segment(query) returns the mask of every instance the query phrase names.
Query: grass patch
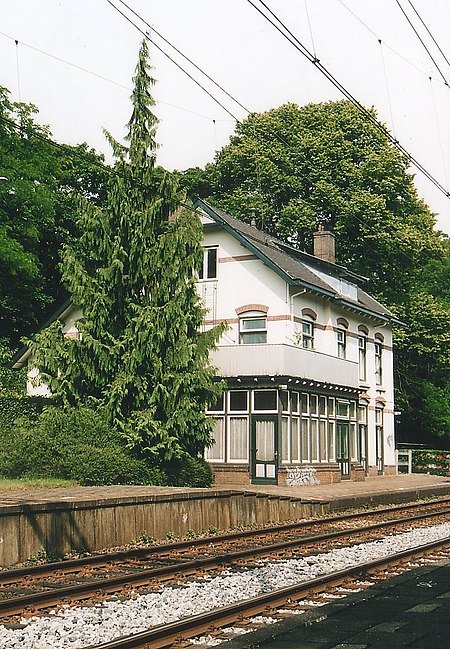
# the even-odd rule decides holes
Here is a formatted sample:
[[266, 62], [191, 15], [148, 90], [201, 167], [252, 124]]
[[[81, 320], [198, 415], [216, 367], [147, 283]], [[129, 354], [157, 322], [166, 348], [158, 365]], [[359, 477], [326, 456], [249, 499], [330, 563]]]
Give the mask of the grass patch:
[[0, 478], [0, 492], [4, 492], [18, 490], [23, 490], [39, 488], [47, 488], [68, 487], [77, 486], [77, 482], [72, 480], [68, 480], [52, 478], [28, 478], [18, 479]]

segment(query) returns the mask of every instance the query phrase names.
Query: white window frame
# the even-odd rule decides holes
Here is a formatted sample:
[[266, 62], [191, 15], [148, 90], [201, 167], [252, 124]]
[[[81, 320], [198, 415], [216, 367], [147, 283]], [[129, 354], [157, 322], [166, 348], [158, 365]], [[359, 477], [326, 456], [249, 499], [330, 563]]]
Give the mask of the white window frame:
[[[278, 414], [278, 409], [279, 399], [278, 390], [274, 389], [262, 390], [264, 389], [252, 390], [251, 402], [252, 408], [252, 413], [257, 414]], [[254, 398], [256, 392], [275, 392], [276, 396], [276, 405], [275, 409], [271, 410], [260, 410], [255, 409], [255, 405]]]
[[[206, 247], [203, 247], [203, 255], [201, 271], [198, 276], [199, 281], [206, 281], [217, 280], [218, 276], [218, 246], [210, 246]], [[214, 275], [209, 275], [209, 259], [210, 251], [215, 251], [216, 258], [215, 263]]]
[[[250, 398], [249, 392], [248, 390], [230, 389], [227, 394], [228, 408], [228, 413], [233, 415], [248, 414], [249, 410]], [[232, 410], [231, 405], [231, 393], [233, 392], [237, 392], [246, 393], [247, 395], [247, 406], [245, 410]]]
[[367, 379], [367, 336], [361, 333], [358, 337], [358, 351], [359, 373], [359, 380], [364, 383]]
[[383, 373], [382, 364], [382, 357], [383, 345], [381, 341], [375, 339], [374, 343], [375, 365], [375, 379], [376, 385], [382, 385], [382, 377]]
[[205, 448], [205, 458], [208, 462], [213, 463], [225, 463], [226, 443], [226, 426], [227, 424], [225, 415], [220, 416], [215, 416], [210, 418], [216, 420], [221, 420], [223, 425], [222, 434], [222, 457], [218, 458], [214, 458], [208, 457], [208, 452], [213, 448]]
[[[260, 315], [256, 315], [248, 316], [242, 315], [239, 319], [239, 344], [244, 345], [256, 345], [267, 344], [267, 316], [264, 312]], [[245, 342], [245, 337], [255, 333], [261, 333], [265, 334], [265, 340], [261, 342]], [[243, 322], [253, 321], [257, 320], [264, 321], [264, 326], [257, 328], [244, 329]]]
[[[227, 463], [232, 464], [245, 464], [249, 463], [249, 416], [245, 414], [237, 413], [233, 413], [232, 415], [228, 415], [227, 418], [226, 450], [227, 456]], [[247, 436], [246, 455], [245, 459], [232, 459], [230, 451], [231, 443], [231, 419], [245, 419], [247, 423]]]
[[336, 329], [337, 351], [337, 356], [342, 359], [346, 359], [347, 345], [347, 332], [344, 328], [340, 327]]
[[307, 316], [303, 316], [301, 323], [301, 342], [302, 348], [314, 350], [314, 323], [313, 319]]

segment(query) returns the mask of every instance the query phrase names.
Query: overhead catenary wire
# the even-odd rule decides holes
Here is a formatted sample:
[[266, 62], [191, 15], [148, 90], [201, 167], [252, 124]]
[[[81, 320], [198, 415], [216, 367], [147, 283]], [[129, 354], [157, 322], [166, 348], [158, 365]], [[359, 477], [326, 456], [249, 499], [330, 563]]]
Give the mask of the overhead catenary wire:
[[450, 198], [450, 191], [446, 188], [407, 150], [400, 143], [388, 130], [385, 126], [380, 123], [369, 110], [362, 105], [332, 74], [329, 70], [323, 66], [318, 58], [312, 54], [267, 5], [263, 0], [258, 1], [270, 15], [268, 15], [252, 0], [246, 1], [282, 35], [295, 49], [312, 63], [332, 84], [337, 89], [354, 105], [357, 110], [367, 118], [402, 154], [406, 156], [409, 161], [448, 198]]
[[[121, 15], [125, 17], [127, 21], [131, 24], [152, 43], [154, 43], [154, 41], [150, 39], [148, 33], [144, 32], [131, 20], [118, 9], [113, 4], [110, 0], [107, 0]], [[378, 126], [384, 134], [388, 134], [391, 141], [397, 142], [385, 128], [365, 109], [377, 127]], [[278, 133], [265, 125], [267, 131], [276, 137], [280, 141], [289, 147], [291, 146], [289, 142]], [[310, 183], [314, 182], [308, 176], [297, 170], [298, 175]], [[353, 213], [354, 220], [367, 227], [367, 223], [362, 219]], [[134, 15], [148, 26], [148, 23], [138, 14], [133, 10]], [[408, 259], [414, 263], [415, 260], [410, 255], [403, 253], [405, 259]], [[318, 185], [314, 183], [315, 187], [323, 194], [324, 198], [326, 198], [325, 192]], [[241, 106], [244, 106], [230, 95], [229, 96]], [[371, 227], [367, 228], [375, 232], [377, 228]], [[196, 65], [197, 70], [203, 73], [200, 67]], [[180, 70], [184, 70], [181, 65], [177, 64]], [[254, 113], [250, 113], [249, 109], [244, 109], [250, 114], [257, 115]], [[236, 119], [236, 123], [243, 124], [240, 120]], [[126, 5], [123, 0], [119, 0], [122, 4]], [[448, 198], [450, 194], [444, 190]], [[182, 56], [187, 60], [190, 60], [184, 55]], [[411, 160], [411, 156], [407, 154], [409, 160]], [[187, 72], [186, 74], [191, 78], [191, 76]], [[220, 88], [219, 84], [214, 84]], [[255, 127], [254, 128], [254, 134], [256, 134]], [[172, 45], [165, 39], [168, 44]], [[175, 50], [178, 49], [174, 47]]]
[[[0, 35], [18, 44], [66, 65], [116, 86], [128, 91], [131, 92], [132, 88], [121, 83], [111, 78], [67, 60], [22, 41], [19, 41], [10, 35], [0, 31]], [[210, 121], [215, 119], [217, 123], [217, 119], [194, 111], [181, 106], [158, 99], [158, 103], [186, 112]], [[19, 101], [21, 101], [20, 96], [20, 91], [19, 94]]]
[[[251, 111], [238, 100], [234, 97], [213, 78], [207, 73], [197, 64], [174, 45], [153, 26], [151, 25], [131, 7], [123, 0], [117, 0], [137, 18], [141, 21], [153, 32], [175, 51], [178, 54], [218, 88], [222, 92], [242, 109], [249, 114]], [[111, 1], [106, 1], [118, 11], [120, 10], [115, 7]], [[150, 39], [153, 43], [155, 42]]]
[[[407, 58], [383, 39], [382, 39], [384, 47], [388, 49], [417, 71], [428, 78], [430, 77], [430, 73], [422, 69], [412, 61]], [[342, 0], [338, 0], [339, 3], [367, 30], [368, 30], [377, 41], [381, 40], [380, 39], [379, 35], [365, 22], [349, 7]], [[438, 78], [432, 77], [432, 81], [437, 81], [440, 83], [444, 83]]]
[[449, 66], [450, 66], [450, 62], [436, 40], [424, 21], [413, 4], [411, 0], [407, 0], [415, 13], [431, 38], [441, 54], [444, 59]]
[[384, 76], [386, 90], [391, 120], [392, 129], [394, 137], [396, 139], [395, 123], [394, 121], [392, 105], [390, 95], [388, 79], [385, 62], [383, 52], [383, 42], [379, 39], [380, 53], [382, 63], [382, 67]]
[[216, 103], [229, 115], [236, 121], [239, 119], [219, 100], [204, 86], [187, 71], [159, 45], [151, 38], [150, 34], [143, 30], [137, 25], [119, 8], [110, 0], [106, 1], [133, 26], [148, 40], [152, 43], [157, 50], [161, 53], [194, 82], [199, 87]]
[[[68, 145], [62, 145], [32, 130], [20, 126], [11, 120], [3, 117], [3, 121], [7, 122], [15, 128], [46, 141], [56, 147], [63, 150], [66, 154], [73, 155], [105, 170], [110, 173], [123, 178], [124, 176], [111, 167], [105, 165], [95, 160], [90, 159], [85, 155], [68, 147]], [[149, 36], [148, 34], [144, 32], [119, 10], [115, 7], [113, 7], [146, 38], [159, 49], [160, 49]], [[288, 146], [290, 146], [289, 142], [279, 134], [264, 125], [267, 131], [272, 133], [282, 142]], [[299, 176], [311, 183], [311, 179], [300, 171]], [[356, 221], [362, 224], [367, 225], [362, 219], [354, 215]], [[193, 210], [182, 201], [181, 205], [186, 208]], [[175, 63], [184, 73], [185, 71], [179, 64]], [[408, 258], [413, 261], [412, 257], [405, 254], [405, 258]], [[325, 193], [320, 189], [326, 198]], [[187, 76], [192, 77], [186, 72]]]
[[406, 12], [401, 4], [399, 0], [395, 0], [405, 18], [409, 24], [419, 40], [425, 50], [434, 64], [437, 70], [444, 81], [445, 85], [450, 88], [449, 84], [447, 80], [432, 54], [426, 45], [419, 33], [416, 29]]
[[435, 99], [433, 89], [431, 82], [430, 83], [430, 90], [432, 103], [434, 112], [436, 127], [437, 134], [440, 148], [441, 158], [443, 169], [444, 177], [446, 182], [448, 183], [447, 169], [445, 160], [443, 144], [438, 113]]

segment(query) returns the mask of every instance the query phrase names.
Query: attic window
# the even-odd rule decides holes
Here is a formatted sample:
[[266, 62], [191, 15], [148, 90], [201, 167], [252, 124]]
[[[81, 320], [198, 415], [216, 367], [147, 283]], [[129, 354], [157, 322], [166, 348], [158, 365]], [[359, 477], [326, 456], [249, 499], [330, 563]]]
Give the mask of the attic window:
[[341, 295], [349, 296], [351, 299], [357, 300], [357, 286], [346, 279], [340, 277], [340, 287], [339, 291]]

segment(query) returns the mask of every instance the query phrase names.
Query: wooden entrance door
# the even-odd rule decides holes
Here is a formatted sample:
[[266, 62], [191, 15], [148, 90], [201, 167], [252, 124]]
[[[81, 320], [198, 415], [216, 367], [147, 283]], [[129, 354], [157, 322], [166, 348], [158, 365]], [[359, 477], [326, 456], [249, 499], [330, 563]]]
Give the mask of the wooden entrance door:
[[251, 474], [253, 483], [270, 484], [277, 484], [278, 462], [278, 420], [277, 416], [271, 415], [252, 416], [251, 437]]
[[341, 474], [341, 479], [349, 479], [350, 477], [351, 468], [349, 452], [349, 424], [347, 423], [338, 421], [336, 426], [337, 428], [337, 460], [340, 466]]

